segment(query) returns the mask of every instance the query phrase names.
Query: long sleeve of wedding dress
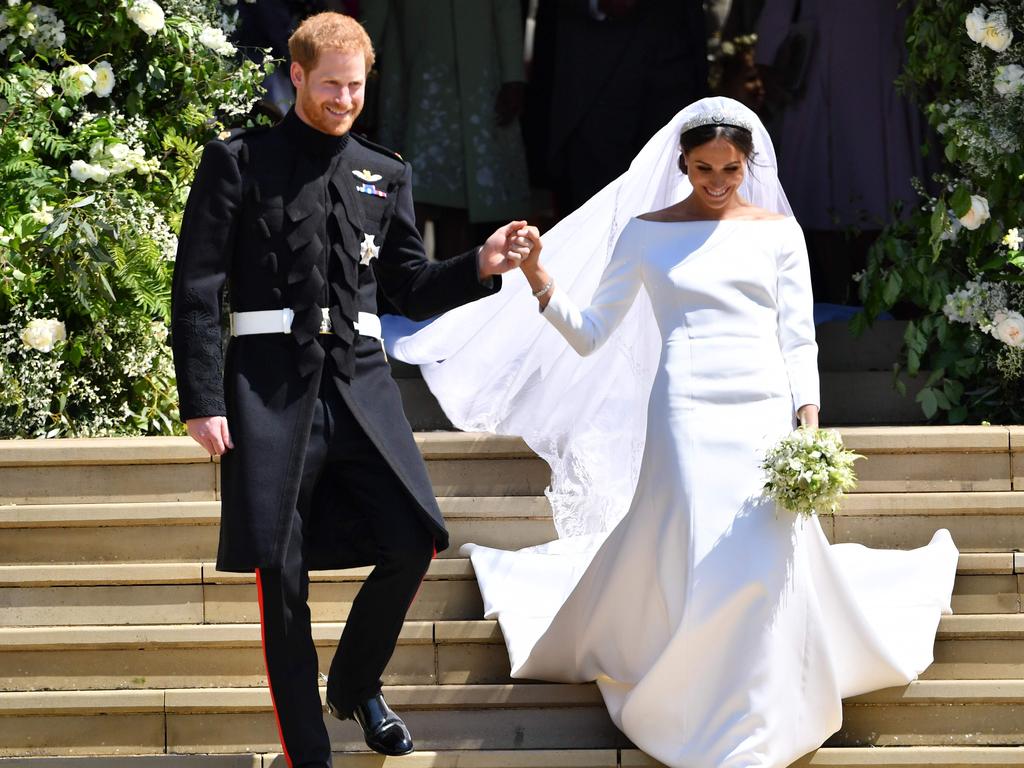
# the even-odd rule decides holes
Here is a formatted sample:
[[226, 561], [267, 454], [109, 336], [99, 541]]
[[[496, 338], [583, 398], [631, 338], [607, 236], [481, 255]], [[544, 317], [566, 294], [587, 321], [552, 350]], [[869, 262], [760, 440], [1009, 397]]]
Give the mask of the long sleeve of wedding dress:
[[624, 317], [633, 303], [642, 285], [641, 261], [640, 256], [639, 229], [633, 221], [627, 224], [617, 242], [609, 262], [604, 271], [589, 307], [582, 312], [567, 294], [556, 287], [542, 314], [557, 329], [580, 355], [587, 356], [600, 348]]
[[778, 336], [789, 379], [795, 411], [807, 403], [820, 406], [819, 375], [817, 365], [817, 348], [813, 318], [813, 300], [807, 251], [805, 242], [799, 227], [793, 227], [793, 234], [782, 243], [779, 256], [777, 302], [779, 319]]

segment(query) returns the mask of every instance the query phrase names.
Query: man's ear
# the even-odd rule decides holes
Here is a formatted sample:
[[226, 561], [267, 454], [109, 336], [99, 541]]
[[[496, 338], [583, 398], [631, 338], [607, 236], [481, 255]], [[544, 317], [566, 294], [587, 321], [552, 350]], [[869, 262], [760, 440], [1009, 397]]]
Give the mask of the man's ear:
[[305, 73], [301, 65], [297, 62], [293, 61], [290, 66], [290, 78], [294, 87], [298, 90], [304, 83]]

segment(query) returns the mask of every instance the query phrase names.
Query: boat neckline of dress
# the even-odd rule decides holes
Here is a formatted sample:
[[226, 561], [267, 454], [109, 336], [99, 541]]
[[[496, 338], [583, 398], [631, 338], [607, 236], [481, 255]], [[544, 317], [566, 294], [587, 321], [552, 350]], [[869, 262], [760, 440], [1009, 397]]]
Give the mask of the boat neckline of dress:
[[674, 220], [668, 220], [646, 219], [639, 216], [632, 217], [635, 220], [644, 222], [657, 223], [711, 223], [718, 224], [726, 222], [768, 222], [793, 220], [795, 217], [791, 215], [781, 217], [765, 218], [734, 218], [712, 219]]

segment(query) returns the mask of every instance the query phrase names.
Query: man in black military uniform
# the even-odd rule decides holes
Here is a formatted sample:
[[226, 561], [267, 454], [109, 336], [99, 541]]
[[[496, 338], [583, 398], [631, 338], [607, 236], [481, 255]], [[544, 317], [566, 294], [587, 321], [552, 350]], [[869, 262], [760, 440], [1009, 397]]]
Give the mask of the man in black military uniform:
[[[422, 319], [498, 291], [501, 278], [529, 250], [518, 236], [525, 222], [514, 222], [493, 234], [481, 247], [443, 262], [429, 263], [414, 222], [409, 166], [397, 155], [348, 133], [362, 106], [365, 78], [374, 58], [369, 38], [357, 22], [338, 13], [323, 13], [305, 20], [289, 41], [297, 104], [275, 128], [246, 131], [206, 146], [185, 211], [174, 278], [172, 331], [181, 413], [191, 435], [212, 454], [222, 455], [222, 516], [218, 568], [256, 574], [269, 685], [285, 754], [290, 766], [330, 766], [330, 747], [318, 691], [318, 669], [307, 604], [308, 570], [375, 565], [353, 604], [327, 679], [327, 701], [332, 715], [359, 721], [369, 747], [388, 755], [412, 751], [410, 733], [381, 697], [381, 675], [392, 654], [408, 608], [433, 555], [447, 546], [448, 536], [381, 345], [376, 306], [377, 286], [403, 314]], [[221, 297], [229, 285], [232, 336], [221, 368]]]

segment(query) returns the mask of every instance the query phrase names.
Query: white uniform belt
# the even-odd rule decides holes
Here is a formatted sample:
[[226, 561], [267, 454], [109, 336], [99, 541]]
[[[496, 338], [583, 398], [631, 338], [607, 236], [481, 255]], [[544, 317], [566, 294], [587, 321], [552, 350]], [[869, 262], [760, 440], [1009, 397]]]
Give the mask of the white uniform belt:
[[[231, 336], [240, 336], [275, 333], [290, 334], [295, 312], [289, 308], [284, 309], [230, 313]], [[382, 335], [380, 318], [374, 314], [359, 312], [355, 328], [358, 334], [381, 340]], [[323, 319], [320, 328], [320, 334], [331, 334], [331, 322], [328, 309], [324, 308], [322, 312]]]

